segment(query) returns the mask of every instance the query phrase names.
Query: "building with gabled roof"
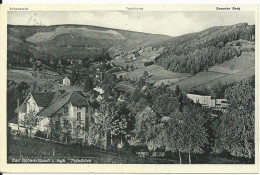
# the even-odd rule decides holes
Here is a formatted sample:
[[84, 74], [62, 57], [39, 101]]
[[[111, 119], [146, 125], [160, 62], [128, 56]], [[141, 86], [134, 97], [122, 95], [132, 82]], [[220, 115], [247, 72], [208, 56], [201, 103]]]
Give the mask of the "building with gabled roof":
[[66, 76], [63, 80], [63, 85], [68, 86], [70, 86], [71, 82], [70, 84], [70, 79], [67, 77]]
[[34, 112], [34, 113], [39, 119], [37, 126], [35, 126], [34, 130], [46, 131], [46, 127], [51, 123], [55, 126], [60, 126], [61, 128], [65, 128], [69, 126], [72, 132], [72, 136], [74, 136], [78, 139], [86, 140], [86, 134], [90, 132], [90, 126], [93, 122], [94, 112], [94, 107], [90, 104], [88, 99], [84, 96], [82, 92], [78, 91], [74, 91], [68, 92], [56, 91], [58, 92], [46, 93], [31, 93], [27, 96], [25, 100], [21, 105], [17, 107], [16, 111], [18, 114], [18, 128], [20, 127], [27, 128], [23, 124], [24, 116], [30, 112]]

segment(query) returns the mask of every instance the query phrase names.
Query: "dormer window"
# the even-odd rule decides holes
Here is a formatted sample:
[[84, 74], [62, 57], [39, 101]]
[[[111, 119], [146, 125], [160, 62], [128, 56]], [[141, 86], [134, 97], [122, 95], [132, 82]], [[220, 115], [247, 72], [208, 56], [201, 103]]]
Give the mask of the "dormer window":
[[63, 112], [64, 114], [68, 114], [68, 107], [64, 107]]

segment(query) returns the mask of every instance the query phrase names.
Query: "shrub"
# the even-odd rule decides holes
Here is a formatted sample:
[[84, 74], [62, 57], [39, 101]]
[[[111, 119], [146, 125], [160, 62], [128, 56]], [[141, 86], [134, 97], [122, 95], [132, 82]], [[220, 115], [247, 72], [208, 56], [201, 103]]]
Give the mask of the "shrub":
[[145, 66], [149, 66], [154, 64], [154, 61], [147, 61], [149, 62], [145, 62], [144, 65]]
[[47, 138], [46, 134], [43, 132], [39, 130], [35, 133], [35, 135], [36, 137]]

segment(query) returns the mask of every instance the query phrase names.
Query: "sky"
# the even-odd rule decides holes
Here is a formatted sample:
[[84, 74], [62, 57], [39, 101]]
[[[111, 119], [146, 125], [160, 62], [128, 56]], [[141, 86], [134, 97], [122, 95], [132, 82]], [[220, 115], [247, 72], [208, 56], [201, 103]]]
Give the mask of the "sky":
[[19, 11], [8, 11], [8, 24], [19, 25], [34, 25], [35, 21], [44, 25], [71, 24], [78, 24], [91, 25], [112, 28], [135, 31], [148, 33], [169, 35], [170, 36], [177, 36], [189, 33], [196, 32], [215, 26], [223, 26], [241, 23], [255, 24], [255, 19], [254, 12], [238, 11], [226, 11], [190, 12], [179, 12], [173, 11], [169, 12], [149, 11], [95, 11], [79, 12], [75, 11], [71, 12], [55, 11], [56, 12], [42, 11], [37, 12]]

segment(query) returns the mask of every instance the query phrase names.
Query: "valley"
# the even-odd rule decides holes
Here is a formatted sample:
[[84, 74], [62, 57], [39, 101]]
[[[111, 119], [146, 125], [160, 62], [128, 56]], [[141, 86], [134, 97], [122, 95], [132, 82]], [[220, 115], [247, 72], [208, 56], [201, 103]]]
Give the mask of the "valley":
[[[23, 155], [30, 157], [52, 155], [53, 159], [66, 156], [73, 158], [81, 156], [93, 156], [94, 161], [100, 163], [173, 163], [254, 163], [255, 154], [254, 149], [255, 63], [255, 27], [246, 23], [232, 25], [211, 27], [200, 32], [186, 34], [175, 37], [85, 25], [22, 26], [8, 25], [7, 76], [7, 118], [9, 129], [8, 135], [10, 148], [21, 142], [20, 153], [16, 150], [9, 152], [9, 159]], [[35, 144], [38, 149], [45, 152], [23, 148], [27, 145], [31, 147]], [[77, 147], [97, 152], [76, 151]], [[120, 157], [123, 152], [131, 155], [131, 159], [126, 155]], [[232, 137], [235, 129], [237, 137]], [[237, 148], [233, 150], [233, 144], [237, 144]], [[230, 142], [231, 138], [237, 140]], [[46, 147], [42, 147], [42, 142]]]

